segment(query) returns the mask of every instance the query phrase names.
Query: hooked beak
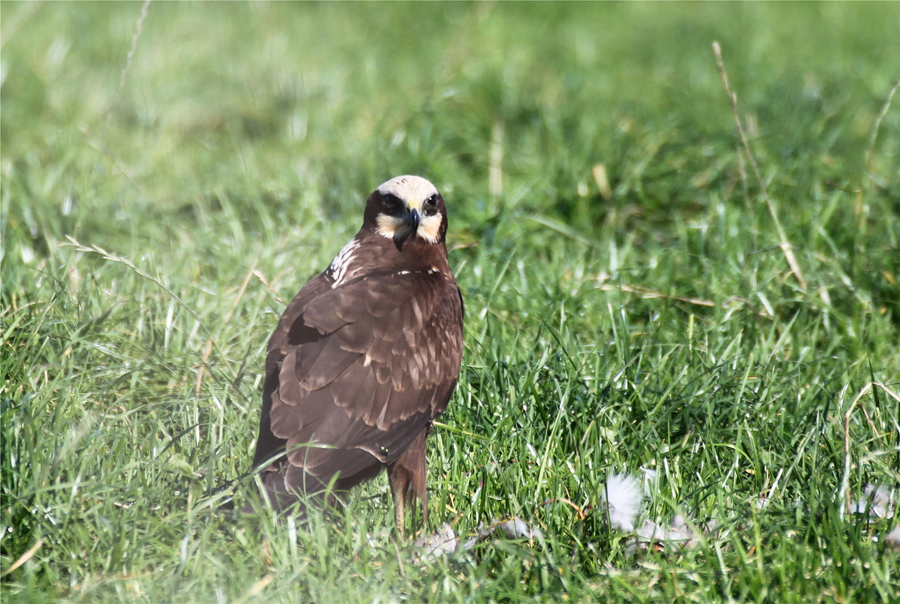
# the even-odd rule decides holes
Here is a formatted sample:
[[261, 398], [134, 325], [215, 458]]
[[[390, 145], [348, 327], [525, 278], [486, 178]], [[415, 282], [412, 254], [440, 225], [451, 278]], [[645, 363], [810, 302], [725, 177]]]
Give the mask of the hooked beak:
[[398, 249], [401, 249], [404, 242], [410, 237], [415, 235], [420, 223], [421, 217], [417, 208], [414, 207], [409, 209], [404, 219], [405, 221], [405, 228], [398, 229], [394, 236], [394, 242]]
[[411, 230], [411, 234], [415, 234], [417, 230], [420, 223], [420, 216], [419, 211], [415, 208], [411, 208], [407, 216], [407, 221]]

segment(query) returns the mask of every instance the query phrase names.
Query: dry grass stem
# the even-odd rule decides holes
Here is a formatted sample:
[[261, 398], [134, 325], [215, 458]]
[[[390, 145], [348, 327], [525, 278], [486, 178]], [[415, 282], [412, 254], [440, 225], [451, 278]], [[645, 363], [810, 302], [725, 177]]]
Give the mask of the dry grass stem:
[[765, 183], [761, 176], [753, 154], [750, 147], [738, 114], [737, 105], [737, 95], [731, 91], [720, 47], [717, 41], [712, 43], [721, 79], [730, 103], [732, 112], [740, 140], [752, 169], [756, 180], [776, 228], [780, 241], [779, 246], [784, 253], [792, 272], [797, 279], [802, 289], [807, 290], [807, 285], [795, 256], [791, 245], [787, 238], [767, 191]]
[[282, 304], [286, 305], [288, 303], [279, 296], [277, 292], [271, 285], [261, 271], [257, 270], [251, 271], [257, 278], [274, 296], [275, 300]]
[[152, 0], [145, 0], [141, 10], [141, 13], [138, 19], [135, 32], [133, 36], [131, 46], [126, 59], [126, 64], [122, 71], [120, 80], [119, 93], [124, 86], [127, 74], [131, 67], [134, 55], [136, 51], [138, 42], [143, 30], [143, 24], [148, 14], [150, 4]]
[[502, 119], [497, 119], [493, 124], [491, 131], [490, 153], [489, 166], [489, 192], [492, 197], [497, 198], [502, 194], [502, 165], [504, 153], [503, 143], [504, 141], [504, 123]]
[[[234, 300], [225, 317], [223, 323], [227, 325], [231, 320], [247, 288], [252, 277], [257, 273], [256, 268], [258, 260], [255, 260], [250, 270], [247, 274], [239, 289], [238, 293]], [[202, 380], [206, 366], [206, 363], [211, 353], [213, 345], [213, 339], [211, 336], [205, 345], [200, 368], [198, 372], [195, 391], [195, 396], [199, 399], [201, 390]]]
[[23, 554], [5, 571], [0, 576], [5, 576], [11, 573], [31, 559], [36, 552], [40, 549], [44, 542], [43, 539], [38, 539], [38, 541], [28, 550]]
[[[841, 508], [841, 515], [845, 513], [849, 514], [851, 506], [850, 483], [851, 460], [850, 455], [850, 418], [854, 409], [862, 397], [877, 387], [900, 404], [900, 394], [891, 391], [888, 387], [881, 383], [877, 382], [868, 382], [857, 394], [849, 406], [844, 415], [844, 470], [840, 488], [840, 492], [844, 497], [844, 504]], [[874, 425], [869, 426], [874, 430]], [[867, 413], [865, 418], [869, 419]], [[846, 391], [846, 387], [842, 392]]]
[[872, 132], [869, 139], [864, 161], [867, 175], [869, 181], [873, 181], [871, 161], [872, 154], [876, 140], [882, 121], [889, 110], [895, 93], [900, 86], [900, 80], [898, 80], [891, 89], [880, 112], [875, 121]]
[[82, 127], [81, 131], [85, 138], [87, 145], [106, 159], [112, 164], [119, 173], [123, 175], [134, 188], [145, 198], [149, 198], [149, 196], [143, 188], [131, 174], [127, 168], [120, 163], [103, 149], [102, 145], [95, 139], [87, 127]]
[[258, 595], [273, 581], [274, 577], [272, 574], [268, 574], [251, 586], [244, 596], [237, 600], [237, 603], [241, 603], [246, 602], [254, 598]]
[[[674, 300], [698, 306], [713, 307], [720, 306], [714, 301], [700, 298], [668, 295], [662, 293], [645, 287], [635, 285], [623, 284], [601, 284], [597, 289], [604, 291], [619, 291], [639, 295], [644, 299], [665, 299]], [[752, 306], [748, 300], [733, 295], [720, 305], [724, 310], [730, 308], [734, 302], [740, 302], [748, 306]], [[756, 314], [765, 318], [773, 318], [770, 314], [759, 310]]]
[[543, 501], [542, 505], [547, 505], [554, 502], [559, 502], [567, 504], [575, 510], [580, 520], [585, 520], [585, 514], [583, 509], [569, 499], [561, 497], [557, 497]]
[[[140, 277], [152, 282], [170, 296], [195, 319], [203, 330], [213, 342], [213, 347], [217, 349], [211, 333], [194, 310], [189, 306], [177, 295], [159, 279], [151, 275], [138, 267], [128, 259], [111, 253], [97, 245], [86, 246], [82, 244], [72, 236], [66, 235], [67, 243], [59, 243], [60, 247], [72, 247], [77, 251], [83, 253], [99, 255], [102, 259], [116, 264], [120, 264], [128, 268]], [[227, 358], [219, 351], [223, 359], [227, 362]]]

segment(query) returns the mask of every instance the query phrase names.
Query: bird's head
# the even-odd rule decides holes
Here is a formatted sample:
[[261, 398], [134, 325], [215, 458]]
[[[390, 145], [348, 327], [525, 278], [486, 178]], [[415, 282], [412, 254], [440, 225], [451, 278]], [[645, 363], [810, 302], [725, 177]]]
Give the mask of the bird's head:
[[425, 179], [417, 176], [406, 175], [393, 178], [378, 187], [368, 198], [365, 214], [364, 225], [381, 236], [392, 239], [399, 249], [411, 236], [430, 244], [436, 244], [444, 241], [447, 228], [447, 215], [443, 198], [432, 183]]

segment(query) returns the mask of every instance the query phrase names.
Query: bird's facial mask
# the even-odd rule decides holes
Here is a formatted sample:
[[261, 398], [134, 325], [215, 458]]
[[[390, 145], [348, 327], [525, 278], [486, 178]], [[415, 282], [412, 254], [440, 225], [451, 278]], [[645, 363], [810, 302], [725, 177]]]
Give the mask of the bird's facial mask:
[[389, 180], [376, 190], [381, 194], [382, 206], [377, 216], [377, 233], [392, 239], [399, 245], [414, 235], [430, 243], [437, 243], [440, 239], [441, 228], [443, 219], [438, 207], [440, 197], [435, 187], [426, 179], [415, 176], [402, 176]]

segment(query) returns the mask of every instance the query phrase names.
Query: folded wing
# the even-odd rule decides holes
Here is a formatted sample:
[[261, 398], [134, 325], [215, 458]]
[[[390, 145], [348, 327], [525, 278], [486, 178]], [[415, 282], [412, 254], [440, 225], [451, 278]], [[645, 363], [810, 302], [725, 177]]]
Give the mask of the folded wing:
[[340, 488], [349, 488], [397, 460], [428, 423], [445, 410], [458, 376], [462, 351], [462, 304], [456, 284], [437, 271], [372, 273], [334, 288], [330, 279], [322, 274], [309, 282], [288, 307], [269, 345], [262, 417], [255, 464], [260, 464], [286, 450], [285, 486], [309, 488], [310, 475], [325, 485], [338, 473]]

